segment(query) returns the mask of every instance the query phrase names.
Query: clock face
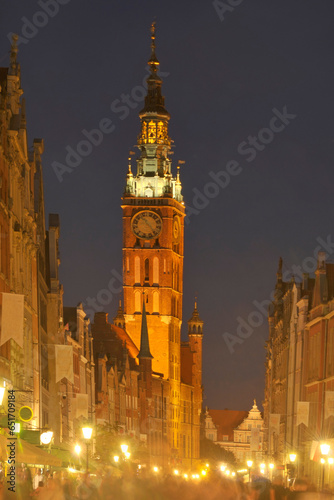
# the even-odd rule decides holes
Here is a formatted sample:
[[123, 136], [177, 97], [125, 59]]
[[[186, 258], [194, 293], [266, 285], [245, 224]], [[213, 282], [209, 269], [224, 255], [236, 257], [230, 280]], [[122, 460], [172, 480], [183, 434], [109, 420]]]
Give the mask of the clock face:
[[179, 217], [175, 216], [173, 222], [173, 238], [175, 242], [179, 242], [180, 236], [180, 231], [181, 233], [180, 226], [180, 222]]
[[159, 215], [154, 212], [148, 211], [143, 211], [136, 214], [133, 218], [131, 224], [133, 233], [139, 238], [144, 239], [150, 239], [157, 238], [161, 232], [162, 228], [162, 220]]

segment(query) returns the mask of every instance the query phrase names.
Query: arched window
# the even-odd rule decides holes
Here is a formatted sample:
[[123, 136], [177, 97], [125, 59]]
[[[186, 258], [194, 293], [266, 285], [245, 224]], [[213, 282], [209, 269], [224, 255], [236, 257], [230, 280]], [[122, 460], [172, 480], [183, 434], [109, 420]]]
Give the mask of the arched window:
[[149, 258], [145, 259], [145, 277], [144, 281], [149, 281], [149, 259], [147, 259]]
[[152, 189], [149, 187], [145, 189], [144, 194], [145, 197], [153, 197], [153, 189]]
[[159, 284], [159, 261], [158, 257], [154, 257], [153, 260], [153, 284]]
[[153, 313], [159, 313], [159, 292], [157, 291], [153, 293]]
[[135, 312], [141, 312], [141, 295], [140, 291], [135, 291]]
[[177, 264], [176, 267], [176, 281], [175, 286], [176, 290], [180, 291], [179, 290], [179, 264]]
[[135, 258], [135, 282], [136, 284], [140, 284], [140, 258], [141, 257], [137, 256]]

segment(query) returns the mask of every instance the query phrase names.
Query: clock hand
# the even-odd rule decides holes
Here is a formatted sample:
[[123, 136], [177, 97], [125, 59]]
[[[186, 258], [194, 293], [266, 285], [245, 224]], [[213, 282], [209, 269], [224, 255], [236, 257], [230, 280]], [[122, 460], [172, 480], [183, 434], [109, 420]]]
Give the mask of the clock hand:
[[152, 231], [154, 231], [153, 227], [151, 225], [147, 220], [148, 219], [144, 219], [144, 220], [146, 224], [150, 229]]

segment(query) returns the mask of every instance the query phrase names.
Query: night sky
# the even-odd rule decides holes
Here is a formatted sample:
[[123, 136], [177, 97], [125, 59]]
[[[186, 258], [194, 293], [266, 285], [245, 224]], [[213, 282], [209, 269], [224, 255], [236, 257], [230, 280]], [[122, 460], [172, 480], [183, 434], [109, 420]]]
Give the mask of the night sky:
[[[263, 401], [265, 344], [268, 334], [266, 317], [255, 308], [254, 301], [268, 301], [274, 286], [279, 255], [284, 259], [284, 272], [302, 264], [302, 272], [314, 269], [313, 255], [319, 244], [316, 239], [333, 239], [334, 85], [334, 0], [281, 0], [277, 2], [224, 0], [218, 13], [211, 1], [168, 1], [62, 0], [56, 9], [54, 1], [13, 0], [2, 4], [0, 15], [1, 39], [0, 66], [9, 66], [9, 32], [30, 36], [19, 44], [22, 84], [26, 100], [29, 144], [37, 137], [45, 138], [45, 151], [43, 157], [46, 213], [59, 213], [61, 222], [61, 280], [65, 291], [64, 302], [68, 307], [97, 297], [100, 291], [107, 288], [112, 274], [122, 273], [122, 224], [120, 203], [125, 181], [128, 153], [135, 146], [140, 127], [138, 113], [142, 106], [142, 87], [150, 51], [149, 27], [155, 17], [157, 22], [157, 55], [160, 60], [166, 106], [171, 115], [170, 134], [175, 143], [173, 159], [174, 172], [178, 159], [186, 162], [182, 169], [183, 194], [187, 206], [192, 208], [185, 233], [183, 334], [197, 294], [200, 314], [205, 323], [203, 364], [204, 404], [211, 408], [250, 409], [254, 398]], [[65, 172], [60, 183], [53, 168], [54, 162], [65, 164], [66, 147], [76, 149], [79, 142], [86, 139], [82, 131], [96, 129], [105, 117], [112, 121], [113, 128], [71, 172]], [[222, 181], [232, 164], [234, 169], [228, 185], [209, 184], [216, 173]], [[113, 319], [119, 297], [114, 294], [112, 301], [103, 307]], [[118, 111], [123, 94], [133, 96], [122, 112]], [[244, 326], [240, 338], [236, 329], [241, 320], [254, 326]], [[52, 13], [40, 16], [42, 3]], [[285, 111], [284, 122], [274, 118]], [[45, 26], [27, 28], [29, 22]], [[258, 136], [256, 147], [248, 143]], [[229, 333], [230, 349], [225, 341]], [[202, 198], [204, 191], [212, 198]]]

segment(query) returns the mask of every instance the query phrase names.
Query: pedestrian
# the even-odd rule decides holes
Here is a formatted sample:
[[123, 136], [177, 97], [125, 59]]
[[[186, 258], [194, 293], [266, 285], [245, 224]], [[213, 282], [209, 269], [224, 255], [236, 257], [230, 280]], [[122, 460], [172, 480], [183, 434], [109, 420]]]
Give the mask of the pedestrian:
[[35, 475], [34, 474], [33, 481], [33, 488], [34, 490], [38, 488], [39, 484], [39, 482], [43, 481], [44, 483], [44, 478], [42, 472], [43, 471], [39, 468], [38, 468]]
[[283, 477], [280, 475], [278, 475], [273, 478], [272, 484], [270, 490], [270, 500], [287, 500], [287, 489], [284, 487], [283, 482]]
[[83, 479], [81, 483], [78, 488], [77, 493], [79, 500], [100, 500], [100, 496], [97, 489], [91, 480], [90, 473], [86, 472], [83, 477]]

